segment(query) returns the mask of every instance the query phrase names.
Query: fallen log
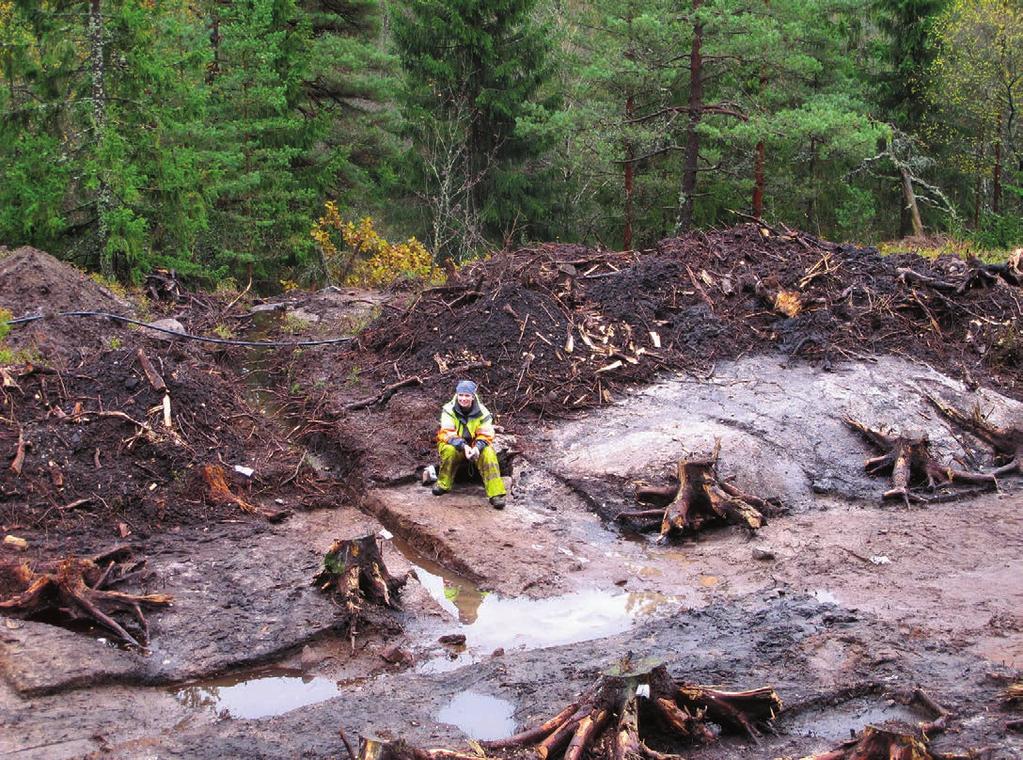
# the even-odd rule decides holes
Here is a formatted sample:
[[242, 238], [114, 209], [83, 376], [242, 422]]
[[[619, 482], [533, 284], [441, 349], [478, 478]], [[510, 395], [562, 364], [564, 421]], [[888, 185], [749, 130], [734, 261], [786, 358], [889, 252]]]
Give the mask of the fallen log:
[[371, 534], [357, 539], [335, 540], [323, 559], [323, 567], [312, 581], [322, 592], [329, 593], [336, 604], [344, 610], [350, 641], [353, 648], [363, 603], [367, 601], [393, 609], [400, 609], [399, 594], [407, 581], [408, 576], [397, 578], [390, 574], [383, 560], [379, 540], [376, 535]]
[[926, 435], [914, 438], [890, 434], [870, 428], [858, 421], [846, 416], [843, 422], [860, 433], [872, 445], [883, 452], [880, 456], [867, 459], [864, 466], [869, 475], [891, 472], [892, 488], [883, 493], [883, 499], [901, 498], [908, 507], [910, 502], [928, 502], [927, 498], [914, 493], [912, 489], [925, 485], [933, 492], [937, 487], [958, 482], [977, 484], [986, 484], [997, 488], [996, 475], [964, 471], [941, 465], [929, 452], [929, 441]]
[[780, 508], [777, 502], [761, 499], [745, 493], [732, 484], [721, 480], [717, 472], [718, 450], [709, 456], [697, 456], [679, 460], [676, 466], [677, 485], [670, 487], [638, 486], [636, 493], [637, 500], [664, 504], [659, 508], [622, 512], [616, 518], [620, 520], [649, 520], [660, 517], [660, 533], [662, 537], [690, 535], [699, 531], [707, 524], [718, 522], [737, 524], [754, 531], [766, 524], [765, 512], [769, 514], [776, 513]]
[[991, 473], [996, 477], [1011, 473], [1023, 474], [1023, 427], [1001, 428], [991, 423], [982, 415], [979, 406], [975, 406], [971, 413], [967, 414], [944, 403], [929, 395], [928, 400], [947, 418], [992, 447], [1001, 465]]
[[[0, 588], [17, 590], [12, 596], [0, 599], [0, 610], [23, 619], [56, 618], [66, 625], [84, 621], [98, 625], [110, 631], [124, 643], [141, 649], [149, 642], [149, 627], [141, 607], [160, 607], [172, 604], [172, 597], [164, 594], [137, 595], [110, 589], [140, 575], [144, 561], [126, 562], [127, 550], [121, 547], [92, 558], [69, 558], [33, 567], [30, 562], [0, 564]], [[133, 636], [117, 618], [126, 616], [138, 627], [138, 633]]]

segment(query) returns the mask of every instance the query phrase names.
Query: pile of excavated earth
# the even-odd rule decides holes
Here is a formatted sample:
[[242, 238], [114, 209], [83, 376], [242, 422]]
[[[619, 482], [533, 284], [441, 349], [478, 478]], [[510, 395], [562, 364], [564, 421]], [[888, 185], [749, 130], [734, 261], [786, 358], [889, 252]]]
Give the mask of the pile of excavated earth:
[[[551, 757], [567, 760], [701, 758], [1012, 758], [1023, 754], [1023, 490], [1023, 277], [1019, 252], [1002, 264], [879, 252], [755, 224], [663, 241], [651, 250], [614, 252], [555, 243], [496, 254], [461, 268], [443, 286], [375, 292], [336, 288], [269, 299], [189, 293], [170, 272], [153, 273], [144, 298], [120, 296], [41, 251], [0, 249], [0, 307], [22, 319], [3, 341], [16, 359], [0, 370], [0, 752], [22, 757], [350, 757], [355, 760]], [[496, 418], [509, 507], [492, 511], [471, 473], [440, 499], [423, 486], [439, 410], [460, 378], [473, 378]], [[180, 325], [187, 338], [97, 314]]]

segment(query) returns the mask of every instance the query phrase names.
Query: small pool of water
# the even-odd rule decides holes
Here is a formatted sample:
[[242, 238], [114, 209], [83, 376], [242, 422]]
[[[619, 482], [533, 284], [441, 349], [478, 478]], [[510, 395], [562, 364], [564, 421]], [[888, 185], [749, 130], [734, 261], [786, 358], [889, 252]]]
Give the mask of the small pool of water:
[[307, 676], [298, 671], [275, 668], [267, 668], [262, 670], [199, 682], [171, 689], [176, 701], [188, 707], [209, 709], [219, 714], [225, 712], [233, 718], [244, 719], [254, 719], [280, 715], [301, 707], [325, 701], [338, 695], [340, 691], [336, 682], [327, 678]]
[[421, 663], [417, 670], [429, 673], [451, 670], [490, 655], [497, 649], [534, 649], [587, 641], [625, 632], [638, 620], [670, 606], [679, 606], [679, 600], [654, 592], [623, 592], [616, 588], [609, 590], [591, 589], [544, 599], [508, 598], [482, 590], [471, 581], [451, 572], [421, 555], [405, 541], [395, 537], [392, 544], [414, 567], [422, 585], [440, 606], [449, 612], [460, 624], [458, 629], [466, 638], [464, 647]]
[[456, 694], [452, 700], [439, 711], [437, 720], [456, 726], [471, 738], [479, 740], [491, 740], [504, 738], [513, 734], [517, 725], [513, 717], [515, 707], [512, 703], [495, 697], [467, 690]]

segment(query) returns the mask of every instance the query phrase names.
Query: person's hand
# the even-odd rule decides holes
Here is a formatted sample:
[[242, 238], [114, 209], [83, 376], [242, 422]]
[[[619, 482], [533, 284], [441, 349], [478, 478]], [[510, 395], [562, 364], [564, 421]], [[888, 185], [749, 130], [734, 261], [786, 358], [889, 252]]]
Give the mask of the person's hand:
[[465, 455], [468, 459], [472, 461], [476, 460], [479, 456], [479, 449], [473, 446], [474, 447], [465, 447]]
[[457, 449], [461, 450], [464, 446], [465, 442], [461, 437], [456, 436], [452, 436], [447, 439], [448, 444], [452, 446]]

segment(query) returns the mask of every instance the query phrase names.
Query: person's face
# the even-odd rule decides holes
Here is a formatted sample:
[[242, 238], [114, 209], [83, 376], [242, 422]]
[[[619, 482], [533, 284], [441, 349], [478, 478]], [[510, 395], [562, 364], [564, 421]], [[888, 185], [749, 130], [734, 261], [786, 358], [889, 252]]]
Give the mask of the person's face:
[[470, 393], [457, 393], [456, 396], [458, 405], [463, 408], [467, 408], [471, 407], [473, 402], [474, 394]]

